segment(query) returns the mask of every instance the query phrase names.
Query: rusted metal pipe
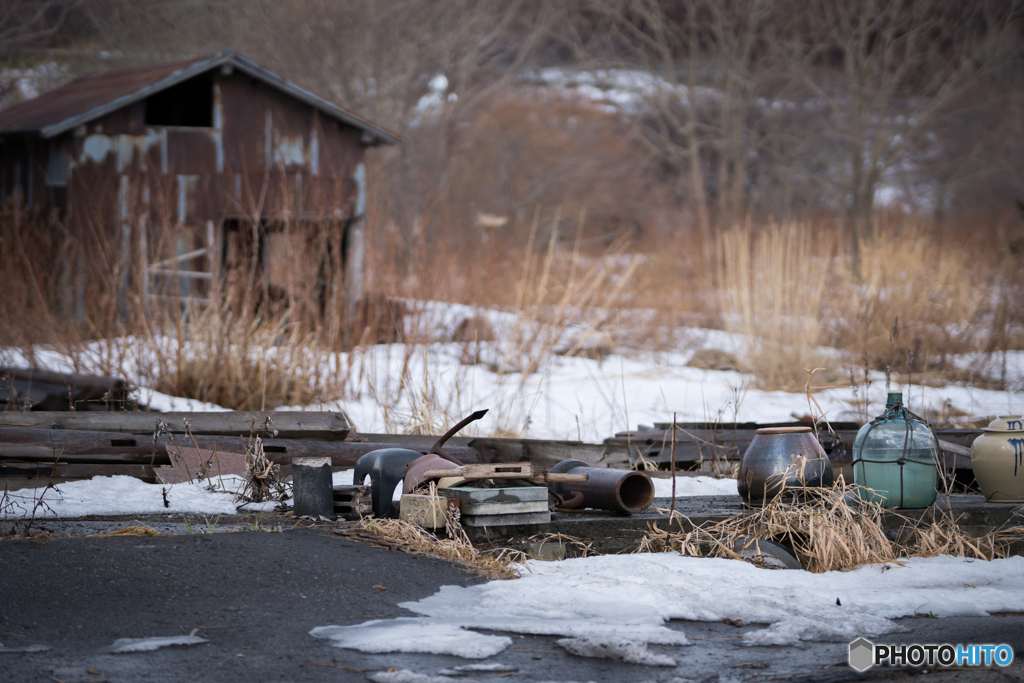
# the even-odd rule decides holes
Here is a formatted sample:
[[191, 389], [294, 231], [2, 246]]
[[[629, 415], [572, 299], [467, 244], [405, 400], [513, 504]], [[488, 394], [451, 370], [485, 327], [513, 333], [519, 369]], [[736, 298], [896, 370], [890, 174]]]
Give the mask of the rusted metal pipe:
[[573, 499], [577, 493], [583, 495], [578, 507], [615, 511], [632, 514], [640, 512], [650, 506], [654, 498], [654, 486], [649, 476], [643, 472], [590, 467], [582, 461], [570, 459], [557, 463], [549, 472], [554, 473], [588, 474], [588, 482], [550, 482], [547, 487], [565, 500]]

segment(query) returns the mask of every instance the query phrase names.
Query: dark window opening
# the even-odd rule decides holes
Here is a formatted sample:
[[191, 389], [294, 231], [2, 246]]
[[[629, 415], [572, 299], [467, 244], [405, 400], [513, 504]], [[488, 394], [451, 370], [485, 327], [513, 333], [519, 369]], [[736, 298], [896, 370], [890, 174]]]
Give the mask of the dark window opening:
[[51, 186], [64, 187], [67, 183], [67, 140], [65, 136], [57, 139], [50, 139], [48, 146], [48, 155], [46, 171], [46, 183]]
[[151, 126], [192, 127], [203, 127], [208, 128], [213, 126], [213, 74], [204, 74], [152, 95], [145, 100], [145, 124]]

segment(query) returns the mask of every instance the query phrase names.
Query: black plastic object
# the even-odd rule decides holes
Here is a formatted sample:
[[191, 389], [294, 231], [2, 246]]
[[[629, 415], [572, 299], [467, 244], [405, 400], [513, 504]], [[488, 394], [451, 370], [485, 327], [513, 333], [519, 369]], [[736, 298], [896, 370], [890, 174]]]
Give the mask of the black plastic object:
[[421, 452], [398, 448], [390, 448], [372, 451], [360, 457], [354, 468], [353, 483], [360, 486], [368, 474], [371, 480], [371, 497], [373, 514], [379, 518], [398, 517], [397, 512], [392, 503], [392, 496], [397, 484], [403, 480], [407, 466], [413, 461], [423, 456]]
[[638, 471], [591, 467], [582, 461], [572, 459], [559, 462], [549, 471], [552, 473], [588, 474], [588, 482], [553, 482], [548, 484], [548, 489], [565, 498], [572, 498], [576, 492], [582, 495], [582, 501], [576, 504], [582, 508], [601, 509], [631, 514], [640, 512], [650, 506], [654, 498], [654, 485], [648, 475]]
[[331, 462], [330, 458], [318, 457], [314, 458], [297, 458], [292, 460], [293, 494], [294, 505], [293, 514], [297, 517], [305, 516], [334, 518], [334, 507]]

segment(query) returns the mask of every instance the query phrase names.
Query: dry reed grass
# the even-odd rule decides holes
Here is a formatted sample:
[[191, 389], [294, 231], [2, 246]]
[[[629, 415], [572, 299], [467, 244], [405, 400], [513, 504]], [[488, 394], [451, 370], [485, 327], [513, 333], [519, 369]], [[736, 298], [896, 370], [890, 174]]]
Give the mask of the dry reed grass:
[[518, 566], [525, 558], [523, 554], [506, 549], [491, 554], [479, 552], [462, 532], [454, 538], [440, 538], [418, 526], [402, 520], [388, 519], [380, 519], [369, 517], [360, 521], [359, 526], [365, 532], [404, 549], [463, 565], [475, 572], [490, 579], [513, 579], [519, 576]]
[[[862, 247], [862, 273], [850, 273], [848, 249], [830, 222], [736, 227], [705, 240], [691, 232], [649, 248], [626, 239], [588, 244], [585, 211], [564, 221], [556, 209], [525, 223], [489, 232], [486, 241], [459, 243], [442, 258], [425, 253], [410, 257], [398, 231], [382, 225], [368, 246], [368, 289], [383, 295], [424, 300], [457, 301], [508, 313], [516, 322], [487, 344], [465, 339], [462, 363], [485, 363], [512, 397], [556, 355], [600, 357], [613, 351], [685, 350], [691, 342], [679, 330], [686, 325], [721, 327], [738, 335], [741, 363], [761, 389], [801, 389], [808, 368], [826, 368], [814, 377], [825, 386], [886, 366], [926, 382], [958, 381], [1007, 387], [1006, 351], [1024, 347], [1024, 310], [1014, 304], [1024, 293], [1024, 273], [1010, 253], [982, 242], [940, 236], [929, 222], [881, 217], [874, 234]], [[237, 278], [225, 280], [221, 298], [203, 307], [145, 301], [138, 292], [119, 293], [127, 275], [117, 270], [117, 246], [96, 231], [94, 243], [75, 242], [44, 217], [6, 207], [0, 221], [0, 264], [6, 295], [0, 298], [0, 348], [14, 349], [32, 365], [45, 365], [40, 344], [62, 355], [76, 371], [121, 375], [134, 384], [235, 409], [267, 409], [355, 398], [368, 382], [390, 432], [434, 433], [463, 414], [472, 388], [459, 377], [438, 383], [440, 369], [430, 367], [429, 344], [450, 336], [408, 319], [399, 373], [367, 370], [368, 347], [353, 347], [353, 339], [370, 339], [365, 330], [347, 331], [341, 289], [322, 301], [307, 277], [272, 306]], [[55, 255], [96, 264], [88, 279], [84, 317], [77, 320], [64, 292], [67, 274], [49, 266]], [[498, 434], [521, 434], [528, 408], [491, 405]], [[156, 249], [172, 250], [179, 228], [170, 224]], [[316, 243], [281, 242], [304, 253], [321, 245]], [[1020, 230], [1015, 226], [996, 242], [1009, 244]], [[902, 331], [895, 345], [889, 333], [896, 318]], [[822, 346], [835, 347], [840, 353], [820, 352]]]
[[740, 336], [743, 351], [741, 363], [754, 372], [762, 388], [796, 390], [803, 386], [806, 368], [819, 366], [825, 362], [817, 350], [821, 330], [822, 308], [828, 289], [828, 277], [836, 249], [835, 233], [816, 234], [805, 225], [790, 223], [757, 230], [746, 227], [724, 231], [717, 240], [717, 288], [721, 303], [725, 328]]
[[133, 522], [121, 528], [110, 532], [95, 534], [90, 534], [89, 537], [121, 537], [125, 536], [136, 537], [142, 537], [163, 536], [163, 533], [150, 526], [142, 524], [139, 522]]
[[[805, 489], [806, 502], [793, 503], [790, 496], [781, 494], [764, 505], [713, 524], [693, 527], [684, 533], [664, 530], [653, 524], [641, 542], [639, 552], [677, 551], [684, 555], [744, 559], [734, 549], [738, 541], [750, 539], [772, 540], [790, 547], [806, 570], [817, 573], [850, 569], [864, 564], [897, 563], [907, 557], [930, 557], [944, 554], [988, 560], [1008, 555], [1010, 544], [1024, 540], [1024, 527], [998, 529], [977, 539], [969, 535], [949, 513], [930, 512], [917, 519], [884, 510], [877, 504], [866, 502], [853, 503], [855, 487], [840, 479], [833, 487]], [[903, 525], [894, 533], [890, 533], [883, 518], [893, 514]], [[673, 516], [674, 520], [686, 520], [684, 516]]]
[[[849, 246], [837, 239], [838, 231], [827, 226], [799, 223], [761, 227], [748, 225], [721, 232], [715, 241], [715, 280], [722, 328], [738, 335], [741, 362], [763, 389], [799, 390], [808, 368], [824, 368], [815, 379], [829, 385], [840, 384], [873, 370], [891, 370], [907, 380], [933, 384], [957, 380], [1006, 389], [1005, 352], [1012, 348], [1024, 348], [1024, 311], [1007, 305], [1007, 298], [1024, 289], [1024, 271], [1010, 266], [1012, 256], [978, 238], [957, 237], [957, 233], [938, 233], [933, 226], [914, 218], [881, 216], [872, 233], [861, 244], [860, 272], [852, 272]], [[840, 353], [824, 352], [823, 347], [838, 349]], [[900, 334], [892, 335], [895, 321]]]
[[286, 405], [309, 405], [319, 400], [340, 397], [341, 391], [322, 354], [314, 352], [318, 345], [312, 335], [290, 330], [286, 321], [281, 319], [264, 320], [251, 316], [238, 316], [209, 307], [191, 316], [192, 320], [175, 326], [174, 338], [148, 338], [144, 352], [152, 364], [141, 373], [140, 379], [156, 390], [174, 396], [192, 398], [237, 410], [264, 410]]

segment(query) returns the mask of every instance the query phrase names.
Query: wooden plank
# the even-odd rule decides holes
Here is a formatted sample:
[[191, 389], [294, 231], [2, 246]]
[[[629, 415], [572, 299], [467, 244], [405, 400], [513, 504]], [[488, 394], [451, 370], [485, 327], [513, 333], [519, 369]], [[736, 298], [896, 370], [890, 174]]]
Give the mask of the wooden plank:
[[602, 444], [591, 444], [575, 441], [565, 441], [489, 438], [474, 438], [468, 441], [468, 445], [479, 452], [481, 462], [502, 463], [529, 462], [537, 468], [549, 469], [562, 460], [571, 459], [580, 460], [592, 466], [600, 466], [607, 455], [607, 448]]
[[168, 277], [174, 277], [188, 279], [195, 279], [212, 280], [212, 274], [208, 272], [202, 271], [172, 270], [151, 268], [148, 272], [152, 275], [156, 275]]
[[128, 391], [124, 380], [112, 377], [66, 374], [34, 369], [5, 368], [0, 368], [0, 375], [8, 378], [11, 387], [0, 398], [0, 410], [6, 403], [9, 410], [0, 412], [4, 414], [19, 413], [27, 406], [34, 410], [66, 411], [71, 410], [87, 411], [124, 409]]
[[[756, 435], [756, 429], [772, 426], [808, 426], [804, 423], [780, 423], [769, 425], [757, 425], [744, 423], [741, 429], [733, 429], [732, 425], [719, 425], [717, 429], [687, 429], [677, 425], [676, 462], [688, 464], [724, 460], [739, 461]], [[605, 446], [612, 451], [629, 452], [631, 462], [641, 454], [647, 459], [663, 465], [671, 460], [671, 429], [642, 429], [634, 432], [622, 432], [604, 441]], [[944, 428], [934, 430], [942, 441], [940, 446], [945, 467], [970, 470], [969, 445], [981, 430]], [[853, 429], [837, 429], [834, 437], [822, 424], [819, 429], [819, 439], [831, 460], [848, 460], [857, 431]], [[950, 439], [963, 440], [963, 445], [951, 443]], [[851, 423], [836, 423], [842, 426], [856, 426]]]
[[81, 388], [92, 387], [102, 388], [103, 391], [123, 391], [125, 383], [123, 379], [107, 376], [87, 375], [67, 373], [61, 373], [32, 368], [22, 368], [0, 367], [0, 374], [7, 375], [19, 379], [35, 382], [58, 385], [66, 389], [68, 386]]
[[176, 412], [163, 413], [143, 412], [26, 412], [0, 411], [0, 428], [8, 427], [27, 429], [56, 429], [128, 433], [153, 435], [159, 422], [163, 422], [172, 434], [185, 434], [184, 420], [189, 419], [191, 434], [217, 436], [249, 436], [254, 420], [256, 430], [263, 430], [267, 416], [271, 421], [270, 428], [277, 431], [277, 438], [343, 440], [353, 430], [344, 413], [328, 411], [280, 411]]
[[[52, 430], [0, 428], [0, 455], [4, 449], [31, 446], [35, 449], [11, 451], [21, 454], [20, 460], [43, 462], [59, 462], [141, 464], [171, 465], [168, 450], [170, 439], [162, 434], [154, 447], [152, 436], [134, 436], [130, 434], [59, 429]], [[311, 441], [275, 438], [264, 440], [264, 451], [271, 461], [281, 465], [289, 465], [294, 457], [329, 457], [334, 468], [352, 468], [361, 456], [371, 451], [399, 446], [386, 444], [339, 441]], [[182, 452], [195, 451], [195, 446], [204, 451], [212, 451], [215, 447], [219, 453], [244, 453], [246, 440], [239, 437], [197, 435], [193, 438], [177, 435], [171, 448]], [[474, 463], [477, 459], [476, 450], [464, 447], [452, 447], [445, 450], [450, 456], [464, 463]], [[409, 449], [424, 453], [431, 447], [423, 446]]]
[[431, 470], [426, 471], [423, 475], [424, 479], [456, 476], [468, 480], [499, 479], [528, 479], [535, 474], [531, 463], [494, 464], [490, 463], [480, 463], [478, 464], [469, 464], [459, 468]]
[[167, 259], [150, 264], [148, 267], [151, 273], [155, 269], [170, 266], [174, 264], [201, 256], [205, 256], [207, 253], [207, 248], [204, 247], [193, 251], [184, 253]]
[[[0, 481], [11, 483], [11, 490], [25, 488], [41, 488], [51, 484], [90, 479], [97, 476], [131, 476], [149, 483], [158, 483], [154, 468], [142, 465], [76, 464], [63, 464], [54, 466], [32, 463], [3, 462], [0, 466]], [[0, 491], [4, 485], [0, 483]]]
[[532, 483], [542, 485], [553, 482], [578, 482], [583, 483], [589, 481], [589, 474], [552, 473], [541, 470], [536, 472], [534, 476], [526, 479]]

